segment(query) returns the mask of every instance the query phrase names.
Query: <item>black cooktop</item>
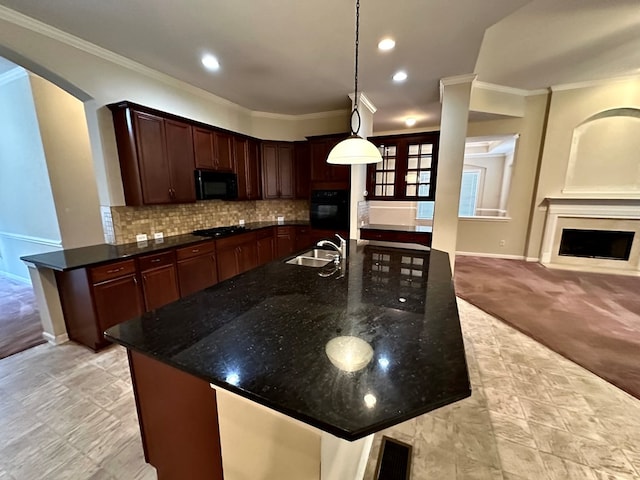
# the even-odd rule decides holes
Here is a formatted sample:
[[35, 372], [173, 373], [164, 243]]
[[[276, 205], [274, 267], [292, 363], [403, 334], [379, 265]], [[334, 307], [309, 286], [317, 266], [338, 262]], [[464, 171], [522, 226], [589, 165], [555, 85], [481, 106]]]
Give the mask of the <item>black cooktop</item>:
[[247, 228], [244, 226], [224, 226], [222, 227], [217, 227], [206, 229], [193, 230], [192, 234], [195, 235], [209, 237], [219, 237], [227, 235], [244, 231]]

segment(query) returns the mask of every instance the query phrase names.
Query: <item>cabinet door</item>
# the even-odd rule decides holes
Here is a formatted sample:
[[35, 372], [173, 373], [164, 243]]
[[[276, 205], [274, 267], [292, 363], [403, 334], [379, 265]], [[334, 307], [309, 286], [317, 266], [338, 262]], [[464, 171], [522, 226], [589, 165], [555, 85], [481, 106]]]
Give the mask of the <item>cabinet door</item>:
[[295, 199], [309, 199], [310, 193], [310, 177], [311, 173], [310, 150], [309, 142], [305, 141], [306, 142], [296, 142], [294, 146], [295, 169]]
[[262, 148], [262, 163], [263, 185], [263, 198], [268, 199], [272, 199], [279, 198], [278, 163], [278, 149], [277, 144], [271, 143], [263, 143]]
[[273, 237], [265, 237], [257, 240], [257, 255], [258, 265], [262, 265], [270, 262], [274, 259], [275, 249], [275, 242]]
[[234, 277], [240, 273], [236, 249], [236, 246], [217, 250], [217, 264], [218, 280], [221, 281]]
[[240, 137], [234, 137], [234, 152], [238, 185], [238, 200], [247, 200], [251, 199], [251, 187], [249, 171], [248, 144], [248, 140]]
[[238, 260], [240, 273], [248, 271], [257, 267], [258, 265], [257, 249], [257, 245], [255, 239], [253, 241], [244, 243], [238, 247]]
[[295, 197], [294, 178], [294, 167], [293, 146], [290, 144], [283, 143], [278, 145], [278, 169], [279, 191], [279, 197], [282, 198], [290, 199]]
[[165, 150], [165, 135], [164, 118], [141, 112], [133, 111], [132, 115], [134, 120], [136, 136], [136, 146], [140, 171], [143, 200], [145, 204], [171, 203], [170, 190], [171, 186], [170, 179], [170, 169]]
[[260, 143], [254, 140], [248, 140], [247, 163], [247, 191], [249, 200], [257, 200], [262, 198], [260, 186], [261, 186], [260, 163]]
[[183, 260], [177, 263], [179, 285], [181, 298], [204, 289], [217, 283], [217, 271], [216, 258], [214, 254], [209, 254]]
[[98, 283], [93, 285], [93, 294], [98, 321], [100, 330], [103, 331], [117, 324], [127, 320], [141, 315], [144, 311], [140, 290], [135, 273], [129, 275]]
[[195, 167], [199, 169], [208, 169], [212, 170], [215, 169], [214, 139], [214, 135], [212, 131], [198, 127], [193, 127], [193, 146], [195, 161]]
[[277, 256], [278, 258], [286, 256], [291, 254], [295, 252], [295, 227], [288, 226], [286, 227], [278, 227], [277, 230], [277, 244], [276, 242]]
[[311, 242], [310, 227], [304, 226], [296, 227], [295, 246], [295, 250], [301, 250], [307, 248], [311, 246]]
[[194, 158], [192, 136], [192, 128], [190, 125], [172, 120], [165, 119], [166, 152], [169, 164], [171, 175], [171, 187], [170, 196], [173, 202], [180, 203], [195, 202], [196, 198], [194, 176]]
[[214, 140], [216, 156], [216, 169], [222, 171], [234, 171], [233, 140], [232, 136], [229, 134], [221, 132], [215, 132], [215, 140]]
[[176, 274], [176, 269], [174, 265], [166, 265], [155, 269], [142, 271], [141, 274], [143, 282], [143, 291], [146, 309], [149, 311], [175, 301], [180, 298]]
[[327, 147], [327, 142], [323, 140], [324, 141], [312, 141], [310, 145], [311, 165], [311, 182], [326, 182], [331, 180], [330, 175], [329, 166], [326, 161], [329, 151]]

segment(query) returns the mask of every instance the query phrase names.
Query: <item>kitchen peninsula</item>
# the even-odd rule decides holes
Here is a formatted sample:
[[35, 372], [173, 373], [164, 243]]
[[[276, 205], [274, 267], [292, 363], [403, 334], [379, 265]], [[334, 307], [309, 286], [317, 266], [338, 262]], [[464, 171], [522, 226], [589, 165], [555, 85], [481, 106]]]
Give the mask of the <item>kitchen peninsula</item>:
[[[350, 241], [346, 260], [320, 268], [288, 264], [281, 258], [109, 329], [105, 336], [128, 349], [146, 459], [158, 469], [159, 478], [223, 478], [231, 478], [227, 450], [238, 446], [225, 443], [223, 422], [232, 423], [243, 419], [224, 419], [223, 403], [216, 411], [216, 394], [244, 399], [324, 432], [322, 436], [356, 441], [385, 428], [469, 396], [470, 386], [448, 257], [445, 252], [389, 248]], [[328, 470], [323, 443], [322, 462], [317, 478], [338, 478]], [[287, 442], [281, 434], [274, 442]]]

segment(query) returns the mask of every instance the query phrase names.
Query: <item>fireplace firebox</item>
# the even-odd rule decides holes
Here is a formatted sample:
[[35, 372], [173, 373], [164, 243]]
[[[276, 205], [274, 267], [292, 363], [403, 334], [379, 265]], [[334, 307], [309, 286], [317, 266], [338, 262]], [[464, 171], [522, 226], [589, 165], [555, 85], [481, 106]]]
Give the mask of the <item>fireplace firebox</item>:
[[560, 242], [559, 253], [560, 256], [569, 256], [628, 261], [629, 259], [632, 245], [635, 232], [626, 231], [593, 230], [577, 229], [563, 229]]

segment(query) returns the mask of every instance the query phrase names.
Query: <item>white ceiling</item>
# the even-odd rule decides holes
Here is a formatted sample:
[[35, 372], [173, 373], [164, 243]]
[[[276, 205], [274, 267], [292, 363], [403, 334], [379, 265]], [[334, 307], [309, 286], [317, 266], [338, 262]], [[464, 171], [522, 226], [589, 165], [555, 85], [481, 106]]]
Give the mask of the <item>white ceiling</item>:
[[[558, 84], [631, 73], [640, 68], [640, 0], [361, 0], [360, 87], [377, 107], [375, 131], [402, 129], [402, 120], [410, 115], [420, 119], [414, 128], [439, 123], [438, 79], [449, 76], [477, 72], [480, 80], [518, 88], [536, 89]], [[150, 67], [197, 86], [253, 110], [287, 114], [302, 114], [350, 108], [347, 95], [353, 91], [354, 0], [325, 0], [321, 2], [294, 0], [254, 0], [250, 2], [199, 0], [129, 0], [123, 3], [98, 0], [0, 0], [1, 4]], [[207, 73], [200, 64], [200, 54], [206, 51], [216, 54], [222, 67], [216, 74]], [[378, 40], [389, 34], [398, 42], [394, 51], [381, 54], [376, 47]], [[394, 84], [390, 78], [397, 69], [405, 69], [410, 77], [403, 85]]]

